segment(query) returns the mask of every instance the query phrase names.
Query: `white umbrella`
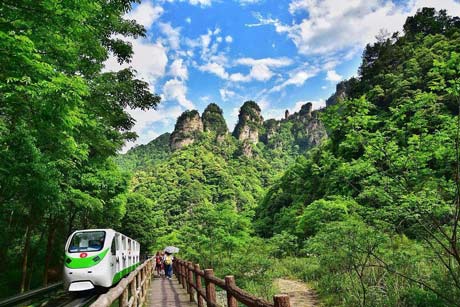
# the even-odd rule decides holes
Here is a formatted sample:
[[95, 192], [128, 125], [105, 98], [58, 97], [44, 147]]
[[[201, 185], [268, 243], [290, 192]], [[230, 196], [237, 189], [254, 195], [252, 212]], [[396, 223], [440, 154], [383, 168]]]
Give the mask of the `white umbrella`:
[[164, 250], [164, 252], [172, 254], [177, 253], [179, 252], [179, 248], [172, 246], [167, 246]]

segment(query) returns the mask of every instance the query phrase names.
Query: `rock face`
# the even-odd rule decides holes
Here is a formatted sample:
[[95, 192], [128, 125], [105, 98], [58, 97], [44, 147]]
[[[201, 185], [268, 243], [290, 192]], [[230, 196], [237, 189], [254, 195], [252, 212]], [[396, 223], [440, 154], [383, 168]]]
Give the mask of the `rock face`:
[[297, 130], [293, 129], [292, 131], [294, 135], [295, 139], [295, 143], [299, 146], [300, 150], [306, 150], [310, 148], [314, 147], [320, 144], [327, 136], [326, 130], [322, 122], [315, 118], [310, 118], [310, 120], [303, 122], [303, 126], [297, 127]]
[[321, 121], [316, 118], [317, 116], [316, 112], [312, 111], [312, 103], [308, 102], [302, 106], [299, 112], [292, 114], [289, 118], [293, 123], [291, 130], [295, 140], [295, 144], [299, 147], [300, 150], [305, 150], [311, 148], [320, 144], [323, 139], [327, 137], [327, 134], [324, 126]]
[[185, 111], [178, 119], [176, 123], [174, 131], [171, 135], [170, 140], [170, 144], [171, 150], [176, 150], [193, 143], [198, 137], [201, 132], [203, 132], [203, 125], [199, 113], [195, 110], [190, 111]]
[[277, 120], [271, 119], [264, 122], [264, 133], [260, 138], [269, 148], [287, 150], [303, 151], [313, 147], [321, 143], [322, 140], [328, 136], [322, 122], [317, 119], [317, 111], [312, 111], [312, 103], [308, 102], [302, 106], [300, 111], [287, 116], [288, 111], [285, 112], [285, 118], [279, 121]]
[[299, 112], [294, 113], [287, 118], [289, 120], [296, 120], [300, 121], [304, 123], [312, 119], [312, 103], [310, 102], [307, 103], [301, 106], [301, 110], [300, 108]]
[[[317, 119], [317, 111], [312, 111], [312, 103], [305, 103], [298, 112], [291, 114], [286, 110], [284, 118], [280, 120], [272, 119], [265, 121], [262, 116], [260, 107], [253, 101], [246, 101], [240, 109], [238, 122], [232, 134], [237, 139], [240, 141], [239, 154], [249, 157], [255, 156], [255, 145], [259, 142], [264, 143], [268, 148], [301, 152], [317, 145], [321, 143], [323, 139], [327, 137], [326, 131], [321, 121]], [[195, 142], [199, 137], [202, 132], [214, 132], [218, 143], [223, 141], [228, 132], [228, 129], [220, 107], [213, 103], [206, 107], [201, 117], [196, 110], [188, 111], [184, 112], [177, 120], [174, 131], [171, 135], [169, 141], [171, 150], [177, 150]]]
[[348, 83], [351, 81], [342, 81], [336, 85], [336, 91], [331, 97], [326, 100], [326, 106], [329, 106], [337, 104], [339, 102], [347, 97], [347, 92], [349, 85]]
[[259, 106], [253, 101], [246, 101], [240, 109], [239, 115], [238, 122], [233, 132], [233, 136], [239, 140], [245, 142], [256, 144], [259, 140], [259, 132], [262, 127], [263, 123], [263, 118], [261, 115], [261, 110]]
[[204, 131], [209, 132], [215, 132], [217, 139], [227, 134], [228, 130], [226, 122], [223, 116], [223, 112], [221, 108], [214, 103], [212, 103], [207, 106], [202, 115], [202, 119]]

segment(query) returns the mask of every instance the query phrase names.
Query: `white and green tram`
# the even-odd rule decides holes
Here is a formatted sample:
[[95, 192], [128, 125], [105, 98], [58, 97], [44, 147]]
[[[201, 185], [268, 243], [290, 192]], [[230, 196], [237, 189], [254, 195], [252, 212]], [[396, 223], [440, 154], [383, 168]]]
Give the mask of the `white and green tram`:
[[140, 264], [140, 244], [136, 241], [122, 234], [111, 229], [88, 229], [86, 230], [78, 230], [71, 234], [67, 241], [65, 248], [64, 271], [64, 286], [69, 291], [81, 291], [93, 289], [97, 286], [106, 287], [110, 287], [118, 282], [119, 280], [132, 271]]

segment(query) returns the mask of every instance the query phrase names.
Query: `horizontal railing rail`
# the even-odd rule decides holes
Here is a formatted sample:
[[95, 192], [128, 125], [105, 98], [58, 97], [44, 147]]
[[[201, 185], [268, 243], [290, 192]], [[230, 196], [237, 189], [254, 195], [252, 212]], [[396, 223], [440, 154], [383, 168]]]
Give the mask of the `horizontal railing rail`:
[[[199, 307], [203, 307], [205, 301], [207, 307], [218, 307], [215, 285], [226, 291], [227, 297], [227, 307], [237, 307], [239, 302], [249, 307], [291, 307], [288, 295], [281, 294], [273, 296], [273, 304], [267, 301], [253, 296], [237, 286], [235, 280], [234, 276], [226, 276], [224, 280], [218, 278], [214, 276], [213, 269], [209, 269], [201, 270], [199, 264], [195, 264], [180, 259], [176, 259], [173, 266], [175, 274], [183, 288], [186, 289], [189, 294], [191, 302], [196, 302]], [[202, 280], [203, 278], [205, 287], [202, 286]]]
[[36, 289], [20, 294], [14, 296], [0, 301], [0, 306], [10, 306], [22, 303], [29, 300], [39, 297], [43, 296], [48, 293], [55, 291], [62, 288], [63, 286], [63, 282], [58, 282], [47, 286]]
[[126, 277], [121, 280], [116, 286], [112, 288], [106, 293], [100, 296], [90, 307], [107, 307], [113, 305], [111, 304], [118, 300], [118, 306], [123, 307], [132, 307], [143, 306], [150, 286], [154, 266], [153, 265], [154, 258], [150, 258], [132, 272]]

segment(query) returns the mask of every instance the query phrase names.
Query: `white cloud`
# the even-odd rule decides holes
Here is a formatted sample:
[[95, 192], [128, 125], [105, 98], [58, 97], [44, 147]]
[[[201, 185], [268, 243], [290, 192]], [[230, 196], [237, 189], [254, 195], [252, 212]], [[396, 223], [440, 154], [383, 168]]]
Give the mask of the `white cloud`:
[[263, 0], [234, 0], [237, 2], [242, 5], [245, 5], [258, 3], [262, 1]]
[[144, 1], [134, 9], [134, 10], [124, 16], [127, 19], [132, 19], [136, 20], [139, 24], [143, 25], [148, 31], [154, 22], [162, 15], [164, 11], [161, 6], [153, 6], [150, 1]]
[[212, 33], [209, 29], [207, 33], [208, 34], [201, 35], [200, 38], [201, 47], [202, 51], [201, 50], [202, 57], [204, 57], [208, 54], [209, 50], [209, 46], [211, 42]]
[[334, 82], [338, 82], [342, 80], [343, 78], [342, 76], [338, 74], [335, 70], [328, 70], [327, 73], [326, 80], [329, 81]]
[[185, 19], [186, 23], [191, 24], [192, 20], [191, 17], [188, 17]]
[[159, 23], [159, 25], [160, 29], [165, 36], [170, 47], [174, 50], [178, 50], [180, 46], [180, 28], [173, 28], [170, 23]]
[[216, 38], [216, 41], [220, 43], [223, 41], [223, 38], [220, 36]]
[[286, 87], [290, 85], [300, 86], [304, 84], [307, 80], [316, 75], [317, 71], [313, 70], [314, 71], [303, 71], [303, 70], [295, 73], [287, 80], [280, 84], [273, 87], [269, 92], [276, 92], [280, 91]]
[[133, 56], [130, 63], [124, 63], [121, 65], [117, 62], [116, 58], [112, 56], [106, 61], [104, 70], [109, 71], [117, 71], [129, 67], [134, 68], [137, 72], [138, 77], [149, 83], [153, 87], [158, 79], [164, 76], [166, 67], [168, 60], [165, 47], [159, 42], [155, 43], [151, 43], [145, 40], [139, 39], [135, 40], [131, 39], [124, 39], [131, 43], [133, 48]]
[[185, 66], [182, 59], [177, 59], [175, 60], [174, 60], [170, 67], [170, 75], [174, 77], [179, 78], [182, 80], [187, 80], [188, 78], [188, 71], [187, 66]]
[[235, 73], [230, 75], [230, 80], [234, 82], [249, 82], [254, 80], [261, 81], [266, 81], [272, 78], [274, 74], [271, 68], [279, 68], [291, 65], [293, 61], [287, 58], [265, 58], [261, 59], [245, 58], [241, 58], [234, 61], [234, 64], [237, 65], [247, 66], [251, 67], [249, 74], [245, 75], [241, 73]]
[[409, 15], [413, 15], [416, 11], [424, 6], [434, 7], [438, 9], [445, 8], [452, 15], [460, 15], [460, 2], [453, 0], [411, 0], [403, 4], [398, 4], [390, 0], [351, 0], [347, 1], [335, 0], [292, 0], [289, 6], [289, 11], [293, 14], [300, 12], [309, 16], [296, 23], [287, 26], [277, 19], [269, 18], [263, 18], [259, 13], [254, 16], [260, 21], [255, 24], [248, 24], [249, 27], [267, 25], [273, 25], [278, 33], [285, 33], [294, 42], [300, 54], [325, 54], [332, 53], [357, 46], [361, 48], [367, 43], [372, 42], [381, 29], [385, 29], [391, 33], [402, 30], [402, 26]]
[[228, 43], [232, 43], [233, 41], [233, 40], [232, 36], [228, 35], [225, 37], [225, 41]]
[[204, 65], [198, 67], [199, 70], [204, 72], [208, 72], [214, 74], [222, 79], [227, 79], [228, 77], [228, 73], [226, 72], [224, 67], [220, 64], [213, 62], [212, 63], [208, 63]]
[[174, 2], [186, 2], [192, 5], [198, 6], [198, 5], [202, 7], [206, 7], [211, 6], [212, 2], [211, 0], [163, 0], [171, 3]]
[[281, 67], [288, 66], [292, 64], [292, 60], [288, 58], [264, 58], [260, 59], [246, 58], [240, 58], [235, 61], [236, 64], [243, 65], [251, 66], [258, 65], [263, 65], [273, 67]]
[[195, 107], [193, 103], [187, 99], [186, 95], [188, 90], [186, 85], [182, 80], [174, 79], [169, 79], [165, 84], [163, 88], [163, 98], [170, 101], [175, 99], [179, 104], [187, 109], [194, 109]]
[[221, 98], [223, 101], [227, 101], [228, 99], [236, 96], [236, 93], [233, 91], [223, 88], [219, 90], [219, 91]]

